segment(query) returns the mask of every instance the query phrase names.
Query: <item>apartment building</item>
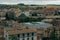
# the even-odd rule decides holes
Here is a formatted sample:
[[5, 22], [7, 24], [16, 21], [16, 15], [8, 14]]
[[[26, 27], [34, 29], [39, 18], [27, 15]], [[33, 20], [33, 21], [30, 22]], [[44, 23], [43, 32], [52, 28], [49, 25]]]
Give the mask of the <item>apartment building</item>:
[[55, 8], [46, 8], [48, 9], [44, 9], [44, 11], [43, 11], [46, 16], [54, 16], [56, 12], [57, 9]]
[[60, 27], [56, 27], [54, 28], [55, 36], [58, 40], [60, 40]]
[[21, 28], [22, 27], [18, 28], [5, 28], [4, 31], [4, 36], [6, 40], [37, 40], [37, 33], [35, 28], [27, 28], [29, 27], [23, 28], [25, 27]]
[[43, 17], [45, 16], [43, 12], [43, 10], [29, 10], [30, 14], [29, 16], [34, 18]]
[[42, 22], [49, 23], [53, 22], [53, 19], [46, 19], [42, 20]]
[[3, 37], [4, 33], [4, 31], [0, 29], [0, 38]]
[[32, 10], [28, 11], [30, 12], [30, 17], [34, 17], [35, 18], [48, 16], [54, 16], [56, 13], [57, 9], [55, 8], [45, 8], [47, 9], [37, 10]]
[[4, 35], [4, 31], [0, 29], [0, 40], [5, 40]]
[[38, 33], [37, 38], [37, 40], [42, 40], [42, 39], [44, 36], [44, 30], [42, 29], [37, 29], [37, 35]]

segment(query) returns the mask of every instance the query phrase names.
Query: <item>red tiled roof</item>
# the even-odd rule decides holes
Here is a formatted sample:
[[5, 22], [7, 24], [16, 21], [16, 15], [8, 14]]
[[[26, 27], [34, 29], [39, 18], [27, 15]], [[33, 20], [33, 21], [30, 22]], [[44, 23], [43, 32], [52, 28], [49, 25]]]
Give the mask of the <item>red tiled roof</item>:
[[17, 29], [15, 28], [4, 28], [9, 31], [13, 31]]
[[9, 35], [17, 34], [28, 33], [32, 32], [36, 32], [36, 30], [32, 29], [25, 29], [21, 30], [11, 31], [7, 32], [9, 33]]
[[43, 29], [41, 30], [40, 28], [38, 31], [37, 29], [37, 32], [39, 35], [43, 34], [44, 30]]
[[0, 30], [0, 35], [3, 35], [4, 33], [4, 31], [2, 30]]
[[3, 33], [3, 30], [0, 30], [0, 33]]
[[48, 8], [44, 10], [44, 12], [49, 13], [53, 12], [57, 9], [53, 8]]
[[[13, 34], [21, 34], [22, 33], [36, 32], [37, 31], [35, 28], [28, 28], [28, 29], [18, 29], [16, 28], [16, 29], [15, 28], [7, 28], [8, 30], [7, 30], [9, 34], [9, 35], [13, 35]], [[10, 30], [10, 31], [9, 31]]]

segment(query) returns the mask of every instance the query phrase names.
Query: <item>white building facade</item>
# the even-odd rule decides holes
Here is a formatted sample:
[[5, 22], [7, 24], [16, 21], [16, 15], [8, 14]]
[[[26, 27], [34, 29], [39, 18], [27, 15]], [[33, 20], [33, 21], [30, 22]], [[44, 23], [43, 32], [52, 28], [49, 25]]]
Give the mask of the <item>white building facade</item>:
[[[12, 31], [10, 32], [4, 29], [4, 37], [5, 37], [5, 40], [37, 40], [37, 32], [34, 31], [34, 32], [27, 32], [27, 33], [12, 33]], [[28, 30], [27, 30], [28, 31]], [[15, 32], [15, 31], [14, 32]], [[12, 33], [12, 34], [11, 33]]]

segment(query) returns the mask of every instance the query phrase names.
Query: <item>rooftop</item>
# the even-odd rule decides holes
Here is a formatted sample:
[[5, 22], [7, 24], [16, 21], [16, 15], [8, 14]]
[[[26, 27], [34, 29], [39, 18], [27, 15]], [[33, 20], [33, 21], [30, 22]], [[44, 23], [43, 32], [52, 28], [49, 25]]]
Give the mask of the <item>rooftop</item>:
[[14, 31], [9, 31], [9, 33], [8, 31], [9, 35], [17, 34], [28, 33], [32, 32], [36, 32], [36, 29], [29, 28], [29, 29], [18, 30]]
[[22, 23], [24, 24], [28, 27], [39, 28], [37, 29], [43, 28], [47, 28], [52, 26], [53, 25], [48, 23], [42, 22], [33, 22], [29, 23], [30, 22], [26, 23]]
[[52, 19], [46, 19], [42, 20], [42, 22], [52, 22], [54, 20]]
[[0, 30], [0, 35], [3, 35], [4, 31], [2, 30]]
[[27, 33], [34, 32], [38, 31], [34, 28], [25, 28], [21, 29], [15, 28], [5, 28], [5, 29], [8, 33], [9, 35], [18, 34]]

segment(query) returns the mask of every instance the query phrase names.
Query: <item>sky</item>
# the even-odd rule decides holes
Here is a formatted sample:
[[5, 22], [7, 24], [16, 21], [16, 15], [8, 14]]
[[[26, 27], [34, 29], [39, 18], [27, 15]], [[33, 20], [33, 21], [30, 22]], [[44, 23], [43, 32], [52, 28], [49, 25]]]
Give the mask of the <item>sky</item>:
[[36, 4], [40, 5], [51, 4], [55, 4], [60, 5], [60, 0], [0, 0], [0, 4], [16, 4], [20, 3], [29, 4]]

